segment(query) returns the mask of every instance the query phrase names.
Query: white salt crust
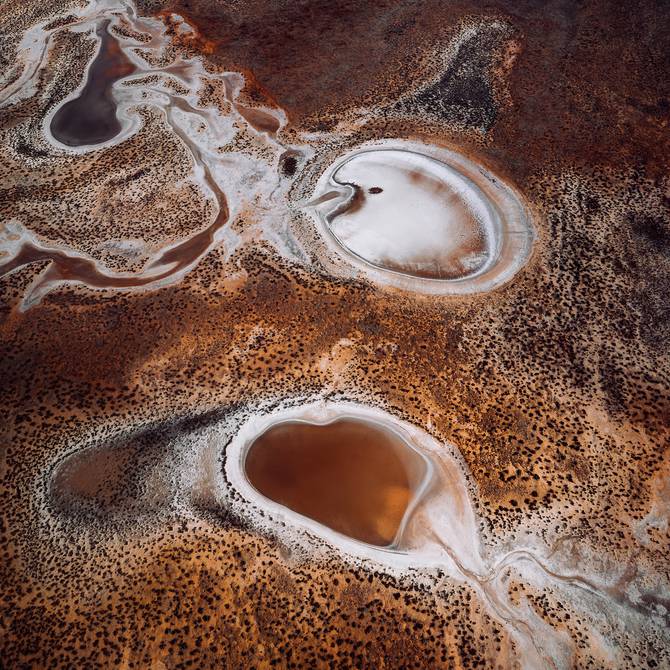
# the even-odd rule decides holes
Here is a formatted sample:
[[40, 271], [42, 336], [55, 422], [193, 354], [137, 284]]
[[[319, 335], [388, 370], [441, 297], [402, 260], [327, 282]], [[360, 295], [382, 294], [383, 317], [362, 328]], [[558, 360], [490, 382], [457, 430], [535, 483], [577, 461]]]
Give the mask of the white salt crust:
[[378, 283], [427, 294], [458, 295], [490, 291], [508, 282], [529, 259], [535, 237], [528, 209], [519, 194], [481, 166], [455, 151], [404, 140], [385, 140], [364, 145], [342, 156], [321, 175], [307, 207], [314, 215], [317, 226], [330, 248], [346, 264]]
[[[41, 123], [42, 136], [59, 152], [75, 156], [104, 150], [122, 143], [143, 128], [142, 109], [158, 110], [191, 158], [193, 169], [190, 178], [216, 206], [211, 222], [204, 221], [192, 237], [169, 242], [150, 257], [141, 273], [115, 272], [88, 255], [62, 245], [45, 244], [32, 233], [29, 222], [13, 221], [11, 235], [22, 238], [18, 244], [0, 231], [0, 275], [13, 269], [11, 261], [25, 245], [49, 255], [60, 254], [72, 259], [89, 261], [95, 270], [95, 279], [70, 273], [67, 277], [47, 268], [35, 281], [28, 291], [22, 307], [27, 309], [55, 287], [64, 284], [80, 283], [92, 288], [114, 289], [155, 288], [178, 281], [215, 247], [223, 247], [226, 259], [247, 240], [231, 229], [231, 223], [254, 202], [254, 220], [247, 223], [248, 238], [268, 240], [282, 256], [296, 257], [296, 241], [286, 239], [285, 221], [289, 213], [287, 198], [289, 183], [278, 176], [279, 158], [287, 149], [277, 137], [288, 121], [281, 109], [257, 107], [259, 112], [275, 119], [278, 129], [275, 133], [259, 130], [247, 121], [237, 101], [245, 81], [241, 72], [208, 72], [200, 57], [186, 58], [176, 54], [167, 65], [153, 66], [148, 62], [162, 62], [172, 43], [164, 24], [158, 19], [138, 16], [132, 3], [122, 0], [95, 0], [72, 12], [76, 18], [64, 27], [47, 29], [48, 21], [27, 30], [18, 50], [17, 61], [24, 65], [22, 76], [1, 92], [0, 107], [9, 106], [36, 94], [36, 83], [42, 70], [49, 68], [49, 52], [53, 37], [60, 30], [84, 33], [97, 40], [96, 55], [101, 43], [95, 32], [102, 21], [109, 21], [108, 30], [137, 71], [113, 83], [112, 93], [121, 130], [114, 138], [98, 144], [72, 147], [61, 143], [51, 133], [51, 121], [61, 107], [79, 96], [86, 83], [93, 56], [78, 87], [47, 113]], [[210, 240], [199, 252], [179, 263], [162, 261], [175, 249], [188, 247], [189, 239], [205, 232], [210, 233]], [[210, 86], [218, 90], [225, 109], [201, 103], [201, 95]], [[125, 25], [148, 37], [149, 41], [138, 41], [114, 31], [115, 27]], [[257, 146], [254, 152], [234, 145], [243, 132], [253, 136]], [[312, 153], [308, 147], [292, 146], [290, 150], [299, 156]], [[149, 82], [141, 81], [149, 76], [159, 78]], [[182, 22], [182, 31], [190, 28]]]

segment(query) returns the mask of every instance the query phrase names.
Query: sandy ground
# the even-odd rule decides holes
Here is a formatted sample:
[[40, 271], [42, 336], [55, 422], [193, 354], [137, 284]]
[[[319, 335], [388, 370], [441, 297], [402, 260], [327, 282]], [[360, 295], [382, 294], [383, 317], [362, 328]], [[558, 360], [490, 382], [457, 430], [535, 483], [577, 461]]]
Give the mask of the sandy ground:
[[[0, 5], [0, 306], [1, 452], [0, 657], [5, 667], [240, 668], [670, 667], [668, 552], [670, 197], [668, 187], [669, 37], [667, 12], [657, 3], [554, 2], [418, 3], [248, 2], [19, 2]], [[457, 154], [500, 179], [522, 199], [536, 234], [531, 255], [508, 282], [484, 292], [444, 296], [386, 283], [345, 259], [323, 235], [308, 204], [321, 177], [343, 156], [380, 140], [412, 143]], [[400, 423], [440, 462], [438, 484], [407, 528], [407, 551], [384, 555], [348, 544], [253, 500], [231, 473], [228, 457], [247, 422], [330, 402], [363, 407]], [[111, 87], [121, 131], [106, 143], [70, 148], [52, 138], [49, 121], [83, 89], [100, 21], [110, 21], [109, 31], [136, 69]]]

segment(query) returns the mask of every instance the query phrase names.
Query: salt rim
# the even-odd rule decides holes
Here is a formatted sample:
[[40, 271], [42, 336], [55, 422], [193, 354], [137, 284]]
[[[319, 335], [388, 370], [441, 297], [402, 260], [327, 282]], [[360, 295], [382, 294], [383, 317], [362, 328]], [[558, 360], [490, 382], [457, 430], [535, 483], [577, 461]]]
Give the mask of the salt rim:
[[[446, 566], [450, 561], [443, 548], [420, 530], [423, 525], [433, 527], [436, 520], [429, 517], [439, 514], [449, 527], [457, 527], [462, 531], [454, 534], [455, 545], [459, 545], [467, 536], [466, 546], [456, 548], [460, 562], [472, 563], [474, 569], [483, 569], [477, 528], [463, 469], [451, 445], [439, 443], [426, 432], [379, 409], [345, 401], [335, 402], [319, 401], [278, 409], [265, 414], [254, 414], [242, 425], [226, 448], [224, 473], [230, 484], [245, 500], [245, 511], [256, 518], [261, 510], [264, 514], [261, 525], [285, 525], [290, 529], [312, 533], [352, 558], [367, 559], [396, 568], [437, 566], [458, 577], [460, 572], [456, 565]], [[428, 468], [422, 484], [407, 509], [393, 544], [386, 547], [379, 547], [351, 538], [263, 496], [250, 482], [244, 470], [244, 463], [248, 449], [260, 435], [271, 427], [288, 421], [322, 425], [331, 423], [340, 418], [352, 418], [382, 426], [402, 439], [404, 443], [422, 457]], [[447, 509], [437, 510], [435, 505], [430, 504], [433, 499], [440, 499], [445, 492], [444, 479], [448, 480], [447, 495], [454, 497], [453, 504]], [[291, 540], [297, 539], [293, 531]]]
[[[210, 221], [184, 237], [166, 240], [163, 246], [151, 251], [141, 270], [130, 272], [114, 270], [92, 256], [66, 244], [41, 242], [25, 221], [12, 220], [11, 230], [0, 228], [0, 276], [25, 265], [16, 259], [25, 248], [49, 262], [27, 289], [18, 310], [24, 311], [36, 304], [50, 291], [60, 285], [81, 284], [90, 289], [138, 291], [157, 288], [178, 282], [216, 247], [226, 262], [248, 240], [231, 225], [250, 202], [261, 201], [265, 206], [254, 208], [253, 228], [256, 235], [271, 244], [280, 256], [296, 258], [295, 241], [284, 234], [284, 215], [290, 212], [284, 200], [288, 186], [276, 173], [279, 158], [288, 149], [277, 136], [289, 122], [283, 110], [258, 106], [253, 108], [276, 119], [279, 130], [272, 133], [259, 130], [245, 120], [238, 108], [238, 98], [244, 84], [244, 76], [238, 72], [208, 72], [202, 58], [173, 55], [169, 64], [152, 66], [139, 52], [159, 60], [171, 43], [165, 24], [156, 18], [139, 16], [131, 0], [92, 0], [87, 5], [74, 11], [72, 21], [63, 26], [49, 27], [50, 19], [35, 26], [26, 33], [19, 47], [20, 60], [29, 61], [18, 81], [0, 91], [0, 108], [11, 105], [36, 93], [36, 81], [40, 72], [49, 67], [49, 53], [54, 35], [60, 31], [87, 34], [95, 41], [95, 53], [88, 61], [81, 81], [66, 97], [47, 111], [40, 124], [40, 136], [61, 156], [75, 156], [103, 151], [109, 147], [121, 144], [144, 127], [143, 110], [149, 109], [158, 114], [191, 159], [192, 167], [184, 182], [195, 185], [205, 199], [214, 204], [215, 212]], [[108, 22], [107, 30], [136, 68], [135, 72], [116, 81], [111, 90], [121, 131], [111, 139], [93, 145], [70, 146], [59, 142], [51, 133], [51, 123], [56, 113], [66, 104], [80, 95], [88, 80], [90, 70], [102, 45], [96, 29], [102, 20]], [[234, 148], [235, 137], [247, 131], [269, 150], [269, 157], [236, 149], [222, 154], [220, 147]], [[202, 82], [217, 81], [231, 110], [223, 111], [216, 105], [201, 101]], [[84, 261], [92, 271], [65, 275], [59, 270], [57, 260], [67, 263]], [[150, 38], [145, 42], [113, 30], [126, 24]], [[289, 148], [297, 153], [312, 153], [307, 145], [295, 144]], [[158, 75], [158, 81], [145, 82], [147, 75]], [[234, 269], [230, 279], [239, 278], [241, 270]], [[171, 89], [175, 83], [187, 90], [179, 92]], [[192, 255], [179, 256], [181, 249], [187, 249]], [[196, 237], [203, 242], [194, 246]]]
[[[393, 540], [387, 545], [375, 545], [359, 540], [354, 540], [368, 546], [377, 547], [385, 551], [401, 551], [401, 543], [404, 531], [411, 518], [414, 511], [434, 482], [433, 478], [435, 466], [431, 459], [419, 450], [398, 426], [366, 419], [365, 424], [382, 427], [392, 433], [421, 458], [426, 468], [425, 472], [419, 485], [406, 508]], [[361, 417], [349, 412], [343, 412], [330, 417], [320, 419], [316, 418], [310, 419], [302, 417], [290, 419], [286, 418], [273, 422], [267, 426], [252, 439], [245, 441], [244, 447], [240, 452], [240, 467], [243, 471], [248, 453], [253, 443], [271, 429], [284, 424], [296, 424], [326, 426], [331, 424], [340, 419], [351, 419], [361, 421]], [[333, 530], [324, 524], [313, 520], [309, 517], [295, 512], [289, 508], [266, 497], [251, 484], [257, 494], [272, 503], [288, 510], [341, 536], [348, 537], [344, 534]]]
[[[510, 281], [530, 257], [536, 236], [529, 210], [521, 195], [510, 186], [477, 164], [453, 150], [408, 140], [388, 139], [363, 144], [340, 157], [325, 170], [317, 181], [312, 198], [303, 206], [313, 215], [318, 230], [332, 252], [377, 283], [431, 295], [463, 295], [490, 291]], [[340, 206], [353, 195], [353, 187], [338, 182], [334, 177], [338, 170], [355, 157], [362, 154], [383, 151], [403, 151], [415, 154], [441, 164], [457, 174], [464, 183], [473, 185], [474, 196], [491, 215], [489, 228], [485, 231], [490, 256], [476, 273], [453, 279], [423, 278], [383, 267], [368, 260], [349, 249], [332, 230], [331, 222]]]
[[[175, 512], [193, 523], [224, 509], [245, 520], [257, 532], [271, 534], [290, 549], [299, 562], [307, 558], [328, 565], [338, 553], [341, 560], [368, 571], [378, 569], [439, 591], [445, 583], [465, 583], [480, 595], [484, 607], [506, 627], [517, 645], [517, 658], [521, 659], [521, 668], [572, 667], [569, 639], [546, 624], [525, 602], [517, 604], [508, 596], [505, 575], [509, 569], [517, 570], [520, 578], [541, 587], [567, 586], [572, 597], [612, 598], [606, 590], [573, 574], [563, 575], [553, 570], [550, 557], [537, 556], [539, 550], [528, 547], [506, 548], [488, 557], [482, 553], [477, 516], [472, 503], [466, 466], [455, 446], [448, 442], [440, 442], [421, 429], [375, 407], [349, 401], [305, 400], [303, 404], [259, 405], [251, 416], [248, 408], [186, 433], [168, 428], [167, 438], [174, 443], [174, 450], [166, 462], [171, 500], [162, 514], [134, 520], [147, 533], [155, 532], [156, 524], [172, 518]], [[411, 541], [406, 551], [389, 550], [353, 540], [265, 498], [252, 487], [243, 471], [244, 447], [262, 430], [282, 421], [300, 419], [327, 423], [343, 415], [389, 424], [435, 465], [435, 483], [424, 495], [405, 531]], [[50, 478], [63, 462], [81, 450], [75, 447], [43, 469], [43, 475], [33, 483], [42, 513], [51, 521], [58, 518], [50, 501]], [[91, 434], [85, 440], [88, 448], [94, 448], [106, 434]], [[241, 417], [248, 417], [235, 434]], [[72, 526], [62, 526], [65, 532], [72, 532]], [[300, 403], [296, 397], [288, 402]]]
[[[274, 533], [291, 546], [295, 546], [316, 560], [322, 552], [311, 536], [321, 539], [325, 559], [332, 559], [332, 548], [341, 553], [344, 560], [368, 569], [377, 564], [386, 572], [418, 580], [437, 571], [441, 578], [466, 583], [481, 595], [490, 612], [508, 626], [517, 644], [523, 667], [544, 668], [549, 666], [570, 667], [570, 649], [562, 635], [549, 628], [530, 608], [517, 606], [507, 597], [504, 584], [500, 585], [500, 575], [513, 564], [525, 578], [548, 584], [558, 577], [531, 550], [520, 548], [486, 558], [482, 552], [478, 523], [466, 477], [466, 468], [456, 447], [447, 442], [441, 443], [424, 431], [377, 408], [345, 401], [332, 402], [321, 399], [315, 402], [285, 407], [263, 414], [257, 413], [248, 418], [225, 448], [223, 474], [229, 486], [240, 498], [226, 502], [234, 511], [243, 515], [253, 527]], [[434, 467], [433, 484], [424, 493], [405, 529], [403, 540], [410, 540], [404, 551], [378, 547], [354, 540], [265, 497], [252, 486], [244, 472], [244, 459], [248, 446], [265, 430], [275, 424], [298, 419], [310, 423], [326, 424], [342, 416], [359, 418], [391, 428], [419, 453], [429, 458]]]

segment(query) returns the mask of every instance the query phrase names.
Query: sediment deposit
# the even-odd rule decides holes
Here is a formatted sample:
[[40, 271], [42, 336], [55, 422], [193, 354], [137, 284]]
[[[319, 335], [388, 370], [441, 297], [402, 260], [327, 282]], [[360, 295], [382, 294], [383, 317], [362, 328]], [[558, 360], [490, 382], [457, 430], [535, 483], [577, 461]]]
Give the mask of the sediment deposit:
[[[450, 3], [431, 0], [373, 7], [365, 3], [114, 0], [8, 1], [0, 13], [0, 479], [0, 663], [10, 667], [255, 667], [474, 668], [669, 667], [669, 514], [670, 375], [668, 122], [670, 31], [659, 3]], [[289, 421], [325, 425], [346, 416], [392, 431], [426, 466], [427, 480], [396, 462], [395, 478], [373, 480], [394, 494], [370, 498], [366, 528], [377, 518], [379, 535], [358, 535], [261, 494], [244, 471], [245, 449], [274, 424]], [[91, 124], [68, 129], [71, 107], [84, 99]], [[396, 223], [380, 247], [385, 221]]]

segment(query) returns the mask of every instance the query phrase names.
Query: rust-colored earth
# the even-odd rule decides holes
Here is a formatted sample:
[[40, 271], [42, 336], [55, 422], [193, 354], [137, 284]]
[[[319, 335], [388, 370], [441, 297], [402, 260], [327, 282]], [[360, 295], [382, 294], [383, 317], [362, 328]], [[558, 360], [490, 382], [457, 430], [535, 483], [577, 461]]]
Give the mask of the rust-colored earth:
[[[660, 2], [418, 2], [385, 3], [142, 1], [136, 5], [6, 0], [0, 8], [0, 667], [279, 668], [670, 667], [670, 387], [670, 132], [670, 12]], [[478, 538], [471, 565], [445, 555], [412, 567], [377, 555], [362, 559], [265, 511], [260, 500], [247, 500], [226, 477], [226, 447], [249, 417], [314, 401], [359, 403], [411, 424], [457, 454]], [[495, 291], [447, 297], [387, 286], [351, 268], [324, 243], [308, 205], [318, 178], [340, 155], [378, 140], [404, 140], [459, 152], [520, 193], [536, 234], [532, 255], [518, 273]], [[136, 69], [112, 87], [121, 131], [109, 142], [80, 150], [59, 146], [49, 135], [49, 119], [83, 82], [97, 48], [96, 31], [102, 21]], [[443, 531], [437, 517], [424, 515], [404, 550], [417, 555]]]

